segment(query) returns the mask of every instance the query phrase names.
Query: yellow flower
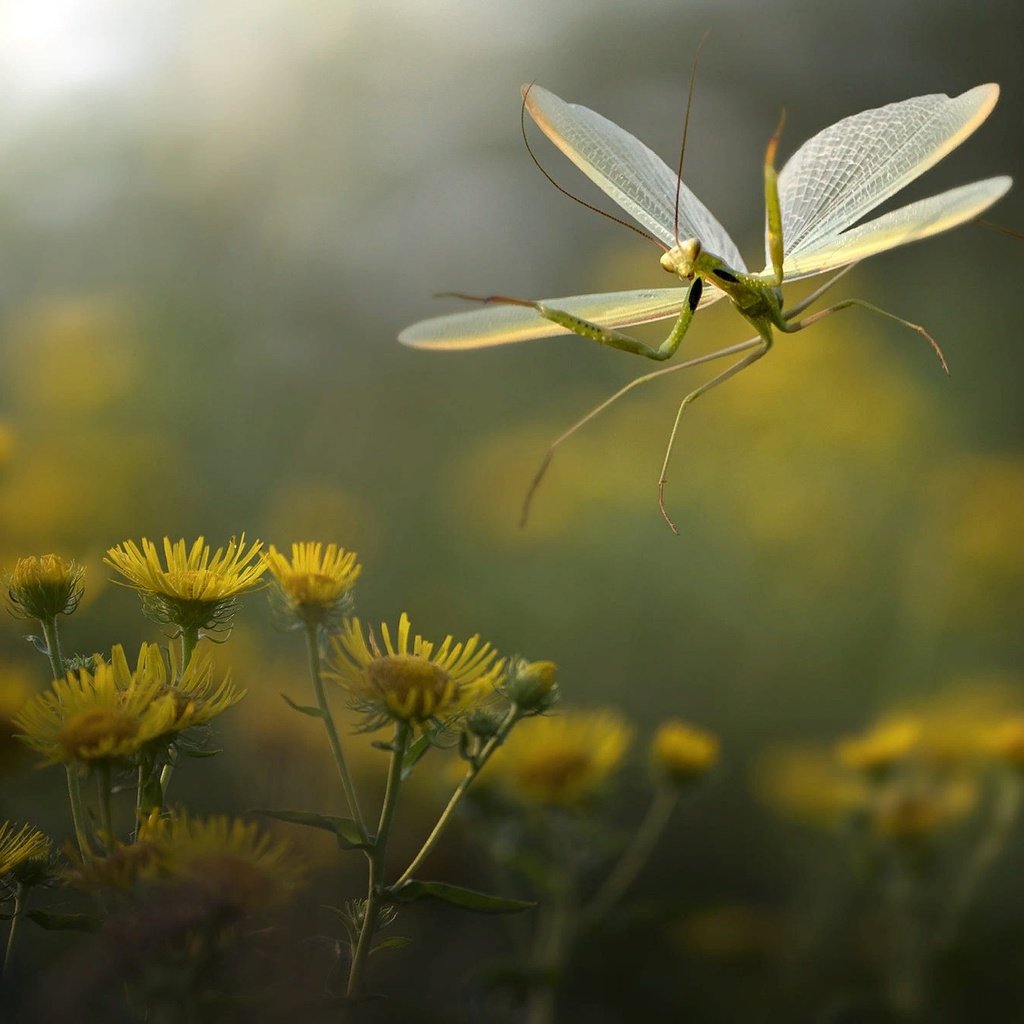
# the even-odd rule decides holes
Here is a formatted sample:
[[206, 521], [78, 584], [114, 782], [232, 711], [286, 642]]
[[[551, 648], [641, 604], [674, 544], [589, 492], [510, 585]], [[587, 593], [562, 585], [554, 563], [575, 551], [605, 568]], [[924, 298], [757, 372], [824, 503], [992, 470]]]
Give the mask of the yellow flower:
[[828, 751], [814, 746], [791, 746], [773, 749], [761, 755], [755, 767], [753, 781], [758, 797], [775, 811], [809, 824], [828, 827], [848, 819], [864, 810], [870, 800], [870, 787], [863, 777], [853, 776], [842, 770]]
[[882, 837], [903, 843], [918, 843], [932, 836], [938, 831], [963, 819], [974, 809], [977, 801], [977, 788], [971, 780], [960, 778], [925, 784], [895, 786], [881, 792], [872, 809], [872, 824], [876, 832]]
[[131, 540], [108, 550], [105, 562], [126, 577], [128, 585], [140, 591], [146, 612], [158, 622], [171, 623], [187, 629], [222, 629], [228, 626], [236, 608], [235, 597], [256, 587], [265, 569], [265, 558], [260, 553], [263, 544], [256, 540], [247, 549], [244, 533], [237, 542], [233, 538], [227, 546], [212, 552], [201, 536], [187, 549], [183, 538], [173, 543], [165, 536], [163, 543], [164, 562], [162, 566], [156, 545], [143, 537], [141, 549]]
[[652, 740], [650, 754], [653, 765], [658, 772], [674, 782], [685, 782], [698, 778], [711, 769], [718, 760], [719, 744], [717, 737], [677, 719], [664, 722], [658, 729]]
[[497, 784], [510, 796], [521, 803], [570, 807], [582, 805], [599, 793], [609, 778], [621, 765], [632, 740], [633, 729], [621, 716], [610, 710], [583, 711], [575, 710], [556, 715], [526, 719], [518, 724], [507, 741], [493, 756], [482, 774], [486, 784]]
[[206, 723], [241, 700], [246, 693], [235, 688], [228, 673], [218, 685], [214, 680], [213, 659], [207, 654], [194, 653], [183, 672], [179, 672], [177, 651], [171, 647], [169, 667], [158, 644], [142, 644], [134, 671], [130, 668], [122, 647], [118, 645], [112, 649], [111, 666], [118, 688], [124, 692], [140, 687], [154, 690], [158, 698], [169, 697], [173, 702], [175, 716], [167, 732], [177, 732]]
[[282, 900], [300, 881], [301, 873], [287, 844], [273, 839], [254, 824], [221, 816], [199, 819], [182, 814], [173, 818], [152, 817], [140, 831], [139, 840], [154, 848], [154, 855], [142, 871], [143, 876], [194, 883], [214, 897], [241, 910], [255, 911]]
[[992, 753], [1019, 771], [1024, 769], [1024, 716], [1016, 716], [1001, 723], [993, 729], [989, 737], [988, 745]]
[[0, 824], [0, 877], [13, 872], [17, 875], [48, 860], [51, 846], [49, 838], [42, 832], [27, 824], [19, 829], [12, 823], [6, 821]]
[[358, 618], [345, 622], [340, 635], [333, 640], [335, 676], [350, 694], [353, 707], [367, 715], [366, 728], [376, 728], [390, 720], [420, 723], [430, 719], [450, 719], [492, 693], [502, 678], [505, 662], [497, 659], [497, 653], [489, 643], [481, 643], [478, 634], [457, 644], [449, 634], [438, 646], [417, 634], [411, 638], [409, 616], [403, 613], [400, 619], [395, 643], [386, 624], [381, 625], [383, 650], [371, 633], [367, 641]]
[[175, 699], [162, 691], [155, 680], [136, 680], [126, 688], [119, 686], [120, 669], [100, 660], [92, 671], [84, 667], [71, 672], [64, 678], [54, 680], [50, 690], [33, 698], [14, 720], [25, 742], [44, 757], [46, 764], [76, 761], [87, 764], [130, 757], [151, 741], [173, 729], [177, 716]]
[[290, 561], [272, 545], [266, 555], [267, 567], [275, 579], [281, 595], [288, 608], [301, 623], [337, 626], [344, 614], [351, 610], [351, 591], [362, 570], [355, 554], [330, 543], [324, 552], [321, 542], [292, 543], [292, 556]]
[[862, 735], [841, 740], [836, 745], [835, 752], [838, 762], [849, 769], [872, 775], [883, 774], [895, 764], [903, 760], [915, 749], [921, 734], [921, 723], [914, 718], [900, 717], [881, 720]]
[[13, 615], [22, 618], [50, 621], [59, 614], [70, 615], [75, 611], [83, 593], [82, 578], [85, 571], [74, 562], [70, 562], [55, 553], [39, 556], [30, 556], [19, 559], [9, 578], [8, 589], [9, 607]]

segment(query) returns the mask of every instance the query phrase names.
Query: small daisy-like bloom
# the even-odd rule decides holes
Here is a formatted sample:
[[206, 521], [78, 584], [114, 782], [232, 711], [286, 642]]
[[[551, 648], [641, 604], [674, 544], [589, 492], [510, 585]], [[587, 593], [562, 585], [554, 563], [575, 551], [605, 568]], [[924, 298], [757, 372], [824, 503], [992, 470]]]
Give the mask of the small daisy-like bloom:
[[131, 540], [108, 550], [104, 561], [128, 579], [127, 585], [141, 592], [145, 612], [157, 622], [173, 624], [186, 629], [226, 630], [236, 609], [236, 597], [257, 587], [265, 569], [265, 559], [261, 552], [262, 544], [258, 540], [247, 547], [244, 535], [213, 552], [201, 536], [188, 549], [183, 539], [173, 543], [164, 537], [162, 565], [156, 544], [144, 538], [141, 549]]
[[277, 589], [289, 612], [301, 623], [336, 627], [352, 608], [351, 591], [361, 572], [356, 554], [331, 543], [325, 549], [320, 542], [292, 543], [292, 556], [290, 560], [271, 545], [266, 556], [267, 567], [277, 583]]
[[239, 690], [231, 683], [229, 674], [218, 684], [214, 679], [213, 661], [209, 655], [194, 653], [183, 672], [179, 672], [177, 651], [172, 647], [169, 652], [170, 663], [166, 662], [162, 650], [158, 644], [142, 644], [134, 671], [130, 667], [122, 647], [118, 645], [113, 648], [110, 665], [119, 689], [126, 693], [133, 688], [153, 689], [158, 698], [168, 697], [173, 701], [175, 716], [167, 732], [180, 732], [188, 728], [205, 724], [241, 700], [245, 695], [245, 690]]
[[0, 876], [12, 874], [20, 881], [26, 875], [38, 875], [48, 862], [51, 846], [49, 838], [39, 830], [27, 824], [19, 828], [7, 821], [0, 823]]
[[69, 615], [75, 611], [85, 590], [82, 584], [84, 569], [73, 561], [69, 561], [56, 554], [19, 558], [8, 580], [8, 606], [13, 615], [20, 618], [48, 621], [60, 614]]
[[650, 750], [651, 761], [657, 773], [675, 783], [685, 783], [703, 776], [714, 766], [718, 759], [719, 745], [717, 737], [677, 719], [665, 721], [658, 729], [652, 740]]
[[183, 814], [173, 818], [152, 817], [140, 831], [139, 840], [152, 848], [155, 854], [143, 872], [144, 877], [191, 882], [239, 910], [258, 910], [282, 900], [299, 884], [301, 872], [291, 848], [284, 842], [275, 840], [252, 823], [219, 815], [201, 820]]
[[836, 758], [844, 767], [870, 775], [884, 774], [896, 764], [906, 758], [916, 748], [921, 735], [921, 726], [918, 720], [911, 718], [893, 718], [881, 721], [862, 735], [841, 740], [835, 747]]
[[457, 644], [449, 634], [438, 646], [417, 635], [410, 637], [411, 625], [408, 615], [402, 613], [394, 643], [386, 623], [381, 626], [383, 649], [371, 633], [367, 641], [358, 618], [347, 621], [338, 637], [333, 640], [335, 677], [349, 692], [353, 707], [367, 715], [366, 729], [376, 728], [391, 720], [419, 723], [432, 719], [451, 719], [492, 694], [503, 677], [504, 664], [489, 643], [481, 643], [478, 634]]
[[633, 736], [632, 727], [618, 714], [610, 710], [568, 711], [558, 715], [526, 719], [515, 727], [510, 737], [489, 761], [483, 773], [485, 784], [498, 784], [509, 795], [521, 803], [568, 807], [582, 806], [602, 790], [613, 773], [620, 768]]
[[83, 668], [54, 681], [49, 691], [36, 696], [24, 707], [15, 720], [23, 741], [43, 756], [44, 763], [77, 762], [87, 764], [128, 758], [150, 742], [173, 729], [178, 714], [174, 698], [161, 692], [158, 682], [136, 680], [124, 690], [118, 684], [119, 673], [108, 662], [99, 661], [93, 671]]

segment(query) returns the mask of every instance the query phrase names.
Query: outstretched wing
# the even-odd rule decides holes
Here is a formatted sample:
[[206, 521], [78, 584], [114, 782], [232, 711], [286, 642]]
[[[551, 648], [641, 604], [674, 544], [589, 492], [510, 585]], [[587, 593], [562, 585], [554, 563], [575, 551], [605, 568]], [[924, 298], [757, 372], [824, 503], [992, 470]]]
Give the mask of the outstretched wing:
[[679, 185], [678, 231], [674, 222], [677, 181], [676, 173], [645, 145], [625, 130], [586, 107], [568, 103], [539, 86], [523, 86], [524, 103], [527, 111], [539, 127], [555, 145], [612, 199], [669, 248], [682, 239], [695, 238], [707, 249], [720, 256], [734, 269], [745, 272], [746, 268], [739, 251], [726, 231], [694, 194], [683, 184]]
[[[786, 277], [818, 272], [956, 226], [999, 198], [1009, 185], [1007, 178], [991, 179], [911, 205], [850, 232], [846, 229], [919, 176], [959, 145], [987, 118], [998, 98], [999, 86], [987, 83], [953, 98], [940, 94], [912, 98], [845, 118], [809, 139], [786, 164], [778, 177], [785, 252], [783, 270]], [[852, 252], [847, 259], [836, 260], [848, 241]], [[831, 254], [828, 264], [819, 263], [813, 256], [823, 253]]]
[[[493, 346], [572, 333], [543, 317], [532, 308], [513, 304], [490, 303], [470, 311], [428, 319], [408, 327], [399, 334], [399, 341], [412, 347], [441, 350], [460, 350]], [[545, 299], [543, 304], [609, 328], [628, 327], [678, 316], [686, 300], [687, 290], [681, 286]], [[712, 287], [705, 287], [700, 303], [702, 307], [717, 300], [724, 293]]]
[[789, 280], [825, 272], [889, 249], [945, 231], [978, 216], [1005, 194], [1012, 184], [1012, 178], [1001, 176], [959, 187], [898, 209], [833, 237], [823, 239], [817, 246], [785, 257], [784, 264], [784, 277]]

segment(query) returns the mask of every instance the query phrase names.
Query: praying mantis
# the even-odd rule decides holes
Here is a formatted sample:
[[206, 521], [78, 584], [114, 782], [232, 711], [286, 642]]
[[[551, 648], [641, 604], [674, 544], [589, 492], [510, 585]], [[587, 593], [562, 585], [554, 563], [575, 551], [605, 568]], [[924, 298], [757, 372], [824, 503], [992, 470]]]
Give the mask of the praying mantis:
[[[400, 332], [399, 341], [411, 347], [441, 350], [473, 349], [568, 333], [661, 363], [677, 352], [697, 312], [725, 296], [756, 332], [756, 337], [633, 379], [552, 442], [525, 498], [522, 519], [524, 525], [533, 495], [559, 445], [632, 389], [670, 372], [735, 356], [732, 363], [682, 397], [672, 426], [658, 482], [658, 507], [673, 532], [679, 533], [664, 504], [668, 467], [682, 417], [689, 404], [761, 359], [773, 345], [775, 331], [792, 335], [844, 309], [860, 308], [895, 321], [924, 335], [946, 367], [940, 348], [925, 328], [858, 298], [844, 299], [809, 315], [804, 312], [863, 258], [951, 229], [978, 216], [1006, 193], [1012, 180], [1002, 175], [954, 188], [860, 223], [861, 219], [956, 148], [984, 122], [998, 101], [999, 86], [986, 83], [952, 98], [943, 94], [919, 96], [847, 117], [811, 137], [776, 173], [775, 160], [782, 121], [765, 148], [764, 189], [766, 212], [766, 269], [752, 274], [726, 230], [682, 181], [681, 166], [675, 172], [632, 134], [588, 108], [566, 102], [538, 85], [523, 86], [523, 109], [557, 148], [642, 227], [639, 232], [661, 248], [660, 265], [684, 286], [531, 300], [500, 296], [486, 297], [479, 309], [420, 321]], [[828, 272], [834, 275], [803, 300], [788, 308], [783, 305], [782, 283]], [[654, 348], [621, 329], [675, 317], [666, 339]]]

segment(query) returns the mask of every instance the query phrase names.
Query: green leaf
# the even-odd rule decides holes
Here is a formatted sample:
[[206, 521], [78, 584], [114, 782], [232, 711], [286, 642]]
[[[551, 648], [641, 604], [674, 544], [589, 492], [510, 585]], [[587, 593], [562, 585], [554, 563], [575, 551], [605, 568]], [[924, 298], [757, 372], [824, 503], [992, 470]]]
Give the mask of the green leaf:
[[180, 752], [185, 756], [198, 759], [213, 757], [223, 753], [223, 749], [188, 749], [179, 747]]
[[317, 828], [328, 831], [335, 835], [341, 849], [371, 849], [373, 842], [364, 840], [358, 826], [354, 820], [305, 811], [281, 810], [259, 810], [255, 812], [281, 821]]
[[496, 896], [467, 888], [446, 883], [421, 881], [413, 879], [388, 891], [388, 897], [402, 903], [424, 900], [435, 900], [475, 912], [492, 914], [520, 912], [535, 907], [535, 902]]
[[92, 914], [78, 913], [59, 914], [41, 910], [33, 910], [27, 912], [25, 916], [43, 929], [58, 931], [65, 930], [93, 932], [100, 928], [100, 920]]
[[401, 948], [412, 942], [411, 937], [401, 936], [394, 936], [380, 942], [370, 950], [371, 955], [384, 950]]
[[302, 705], [296, 703], [285, 694], [281, 693], [281, 697], [287, 703], [289, 707], [298, 712], [305, 715], [316, 718], [324, 718], [324, 713], [319, 707]]
[[401, 770], [401, 780], [405, 780], [429, 749], [433, 738], [431, 733], [426, 732], [408, 746], [403, 758]]

